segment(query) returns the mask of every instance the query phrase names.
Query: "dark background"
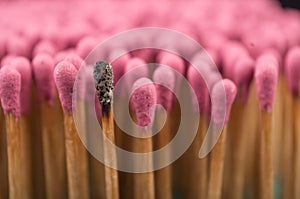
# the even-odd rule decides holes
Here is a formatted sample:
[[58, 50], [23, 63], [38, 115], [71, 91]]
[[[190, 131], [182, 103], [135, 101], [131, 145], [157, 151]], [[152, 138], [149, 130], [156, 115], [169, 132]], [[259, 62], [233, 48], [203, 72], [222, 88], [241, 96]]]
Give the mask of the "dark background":
[[300, 0], [279, 0], [282, 6], [284, 7], [295, 8], [299, 10], [300, 10]]

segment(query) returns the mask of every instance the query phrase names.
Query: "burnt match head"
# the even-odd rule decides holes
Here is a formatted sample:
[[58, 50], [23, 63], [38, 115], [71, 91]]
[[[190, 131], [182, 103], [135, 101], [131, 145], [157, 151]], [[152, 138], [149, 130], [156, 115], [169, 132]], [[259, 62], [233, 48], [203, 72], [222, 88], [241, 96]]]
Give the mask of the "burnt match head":
[[107, 62], [103, 61], [99, 61], [95, 63], [93, 73], [96, 88], [99, 101], [102, 107], [102, 112], [108, 112], [110, 109], [113, 98], [113, 75], [112, 66]]

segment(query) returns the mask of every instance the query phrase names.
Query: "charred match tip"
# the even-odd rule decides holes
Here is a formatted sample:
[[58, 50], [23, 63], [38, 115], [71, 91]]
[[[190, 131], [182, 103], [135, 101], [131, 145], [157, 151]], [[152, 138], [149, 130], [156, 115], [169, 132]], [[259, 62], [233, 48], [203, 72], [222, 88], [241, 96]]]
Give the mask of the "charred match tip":
[[113, 98], [113, 75], [112, 66], [107, 62], [103, 61], [99, 61], [95, 63], [93, 73], [96, 88], [99, 101], [102, 107], [102, 112], [104, 113], [108, 113], [111, 107], [112, 102]]

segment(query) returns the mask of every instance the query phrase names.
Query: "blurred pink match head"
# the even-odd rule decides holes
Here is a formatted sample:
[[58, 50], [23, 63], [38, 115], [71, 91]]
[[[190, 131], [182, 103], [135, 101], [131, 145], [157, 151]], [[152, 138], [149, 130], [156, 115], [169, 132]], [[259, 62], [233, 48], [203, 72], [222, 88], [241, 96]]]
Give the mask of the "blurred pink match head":
[[34, 74], [34, 78], [36, 82], [37, 91], [38, 97], [40, 101], [46, 101], [51, 105], [53, 105], [53, 101], [55, 96], [55, 91], [56, 91], [53, 77], [54, 65], [54, 60], [49, 54], [41, 53], [35, 56], [32, 62], [32, 65]]
[[3, 110], [5, 114], [12, 113], [17, 119], [20, 115], [20, 102], [21, 82], [21, 77], [20, 73], [16, 70], [8, 66], [4, 66], [0, 71], [0, 96]]
[[287, 77], [288, 86], [293, 95], [299, 96], [300, 94], [300, 47], [295, 47], [291, 49], [288, 51], [285, 61], [285, 73]]
[[156, 90], [155, 86], [151, 80], [147, 78], [139, 78], [134, 84], [132, 88], [131, 98], [130, 99], [132, 107], [136, 114], [137, 120], [139, 126], [144, 127], [148, 126], [153, 122], [154, 112], [153, 106], [156, 105], [157, 96], [156, 95]]
[[138, 79], [143, 77], [147, 77], [148, 75], [148, 68], [144, 60], [143, 60], [139, 58], [131, 58], [127, 63], [125, 67], [125, 74], [124, 74], [126, 78], [126, 81], [129, 89], [130, 88], [132, 87], [134, 82]]
[[158, 104], [159, 104], [163, 106], [168, 112], [171, 110], [173, 98], [173, 92], [175, 88], [175, 75], [172, 69], [163, 66], [159, 66], [154, 72], [153, 77], [153, 79], [156, 84], [156, 88], [158, 99], [157, 98]]
[[258, 98], [261, 110], [270, 112], [272, 109], [274, 102], [275, 94], [277, 85], [278, 77], [278, 62], [275, 61], [274, 57], [269, 55], [270, 54], [263, 54], [257, 59], [255, 69], [255, 79], [257, 91]]
[[[197, 99], [193, 99], [194, 106], [195, 105], [199, 106], [199, 108], [200, 112], [204, 113], [206, 108], [206, 97], [208, 94], [208, 89], [204, 79], [203, 80], [202, 74], [199, 73], [197, 69], [196, 69], [192, 66], [191, 65], [188, 69], [187, 76], [189, 82], [196, 95]], [[195, 110], [197, 110], [196, 108]]]
[[257, 30], [256, 29], [248, 32], [244, 35], [242, 39], [243, 41], [246, 45], [251, 55], [256, 58], [267, 49], [272, 48], [277, 50], [282, 54], [284, 53], [288, 44], [288, 42], [281, 31], [278, 27], [272, 27], [273, 25], [268, 24], [268, 28]]
[[73, 64], [67, 61], [62, 61], [56, 65], [54, 72], [54, 78], [59, 95], [60, 100], [63, 108], [66, 111], [70, 113], [72, 112], [72, 98], [73, 88], [76, 78], [77, 74], [77, 70]]
[[168, 53], [170, 54], [165, 54], [162, 58], [161, 56], [160, 64], [168, 66], [172, 68], [181, 74], [184, 74], [185, 70], [185, 67], [183, 59], [178, 56], [174, 54]]
[[16, 57], [18, 56], [15, 55], [7, 55], [3, 57], [1, 61], [1, 64], [0, 69], [2, 65], [3, 66], [10, 64], [11, 61]]
[[56, 65], [60, 62], [64, 60], [69, 54], [74, 52], [73, 49], [70, 49], [66, 50], [57, 52], [54, 56], [55, 64]]
[[83, 37], [77, 44], [76, 48], [76, 52], [82, 59], [86, 58], [97, 45], [98, 43], [97, 39], [93, 37], [87, 36], [85, 37]]
[[[213, 105], [212, 108], [212, 115], [211, 115], [213, 122], [217, 125], [223, 125], [224, 121], [226, 125], [228, 121], [229, 121], [232, 103], [234, 102], [237, 93], [237, 89], [234, 83], [227, 79], [223, 79], [225, 80], [221, 80], [215, 84], [212, 90], [211, 96]], [[223, 107], [227, 108], [224, 111]], [[225, 121], [224, 118], [224, 113], [225, 115]]]
[[7, 39], [8, 35], [2, 33], [0, 36], [0, 57], [1, 57], [5, 56], [6, 52], [6, 47]]
[[73, 64], [76, 68], [78, 71], [83, 63], [83, 61], [81, 57], [75, 53], [69, 53], [65, 58], [64, 60], [69, 62]]
[[241, 93], [240, 91], [242, 99], [245, 103], [248, 99], [249, 93], [251, 83], [253, 79], [254, 69], [255, 62], [254, 61], [250, 56], [242, 56], [244, 57], [239, 57], [232, 68], [232, 78], [234, 82], [241, 91]]
[[28, 59], [24, 57], [19, 56], [12, 59], [9, 65], [9, 67], [11, 67], [15, 69], [20, 73], [21, 77], [21, 96], [20, 100], [21, 104], [21, 114], [27, 115], [30, 111], [30, 104], [31, 90], [32, 72], [31, 65]]
[[144, 48], [146, 49], [141, 49], [135, 50], [131, 52], [132, 56], [135, 57], [145, 60], [147, 62], [151, 62], [151, 61], [153, 57], [154, 52], [155, 54], [155, 50], [151, 49], [150, 49]]
[[30, 57], [31, 53], [32, 47], [29, 40], [25, 37], [22, 37], [14, 35], [9, 38], [8, 37], [7, 46], [7, 53], [19, 56]]
[[57, 50], [55, 46], [51, 41], [43, 40], [38, 43], [37, 44], [34, 48], [33, 52], [33, 56], [36, 56], [37, 54], [44, 53], [48, 54], [52, 56], [57, 52]]
[[225, 45], [222, 48], [221, 52], [223, 65], [222, 68], [224, 76], [229, 78], [232, 79], [234, 78], [233, 69], [237, 60], [245, 59], [249, 60], [249, 55], [246, 49], [243, 45], [242, 43], [238, 42], [229, 41], [223, 44]]
[[[126, 65], [129, 61], [130, 59], [130, 55], [124, 50], [119, 49], [121, 50], [112, 51], [109, 56], [109, 59], [111, 64], [113, 68], [114, 74], [114, 85], [116, 85], [118, 81], [122, 76], [124, 74], [124, 70]], [[130, 65], [129, 67], [131, 67]]]

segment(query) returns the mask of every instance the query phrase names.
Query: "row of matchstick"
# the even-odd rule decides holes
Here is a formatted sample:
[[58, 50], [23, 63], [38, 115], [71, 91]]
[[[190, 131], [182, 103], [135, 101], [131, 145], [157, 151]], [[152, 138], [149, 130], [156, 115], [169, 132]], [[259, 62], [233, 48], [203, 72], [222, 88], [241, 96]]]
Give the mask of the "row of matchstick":
[[[213, 1], [200, 1], [187, 3], [179, 1], [175, 4], [167, 1], [160, 4], [130, 1], [125, 3], [95, 2], [88, 4], [73, 2], [80, 10], [67, 6], [62, 2], [41, 2], [30, 5], [20, 2], [1, 4], [0, 11], [4, 17], [0, 19], [0, 59], [0, 96], [1, 100], [0, 119], [0, 198], [115, 198], [159, 198], [164, 199], [175, 198], [234, 198], [300, 198], [300, 152], [299, 137], [300, 129], [298, 124], [300, 111], [299, 97], [300, 81], [300, 13], [294, 10], [284, 10], [271, 0], [246, 2], [224, 0], [217, 3]], [[204, 51], [195, 52], [178, 40], [174, 40], [172, 47], [178, 51], [190, 51], [191, 60], [198, 71], [186, 60], [175, 54], [155, 49], [138, 50], [124, 54], [110, 63], [102, 62], [94, 63], [93, 95], [98, 94], [95, 106], [98, 118], [106, 136], [115, 144], [126, 150], [141, 153], [156, 150], [168, 144], [178, 130], [184, 105], [198, 106], [198, 111], [190, 110], [188, 117], [201, 119], [190, 126], [199, 126], [195, 139], [186, 152], [177, 160], [163, 169], [142, 174], [127, 173], [106, 167], [88, 152], [78, 134], [73, 115], [72, 93], [77, 74], [85, 59], [100, 42], [121, 31], [144, 26], [156, 26], [174, 29], [191, 37], [204, 46], [219, 71], [214, 68], [214, 64], [206, 57]], [[116, 114], [123, 116], [123, 112], [112, 113], [114, 108], [130, 109], [132, 117], [141, 126], [152, 126], [149, 131], [155, 131], [156, 125], [162, 125], [164, 118], [160, 108], [154, 113], [150, 106], [161, 103], [167, 113], [166, 122], [158, 134], [149, 139], [136, 139], [126, 134], [112, 121]], [[226, 114], [223, 131], [211, 153], [201, 160], [197, 157], [211, 118], [214, 124], [223, 123], [221, 106], [211, 107], [212, 100], [223, 104], [222, 91], [226, 92]], [[123, 90], [128, 94], [132, 93], [130, 104], [123, 106], [124, 96], [116, 92], [112, 101], [112, 73], [114, 77], [114, 84], [133, 69], [132, 75], [127, 79]], [[116, 43], [106, 50], [106, 56], [96, 58], [110, 61], [116, 52], [125, 52], [130, 44], [135, 45], [148, 39], [135, 38], [122, 44]], [[118, 157], [115, 151], [96, 139], [104, 151], [104, 159], [115, 165], [127, 160]], [[187, 79], [196, 95], [195, 100], [189, 90], [187, 95], [182, 79], [176, 77], [175, 70]], [[167, 86], [184, 99], [184, 104], [179, 104], [178, 100], [167, 88], [152, 83], [159, 82]], [[148, 63], [158, 63], [173, 70], [158, 66], [137, 68]], [[154, 38], [156, 43], [162, 43], [171, 38]], [[154, 160], [145, 161], [145, 166], [156, 164]], [[83, 124], [90, 124], [87, 116]], [[223, 76], [221, 81], [218, 71]]]

